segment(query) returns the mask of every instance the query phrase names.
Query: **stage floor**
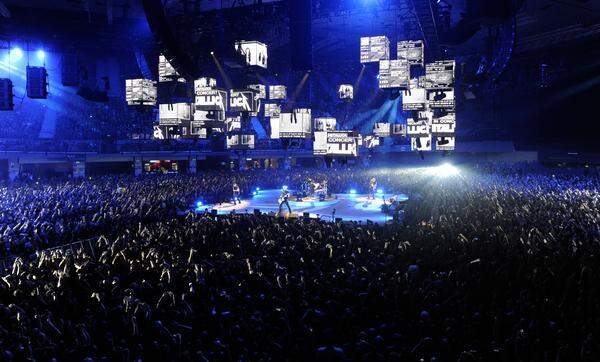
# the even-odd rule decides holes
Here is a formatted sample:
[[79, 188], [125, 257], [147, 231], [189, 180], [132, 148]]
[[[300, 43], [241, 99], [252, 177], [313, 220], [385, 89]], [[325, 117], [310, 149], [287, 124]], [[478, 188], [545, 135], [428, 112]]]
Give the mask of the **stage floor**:
[[[312, 218], [320, 218], [329, 222], [333, 218], [341, 218], [345, 221], [360, 221], [364, 222], [369, 221], [377, 223], [384, 223], [392, 219], [383, 214], [381, 210], [383, 199], [388, 200], [392, 196], [401, 201], [405, 201], [409, 199], [405, 194], [395, 195], [388, 195], [378, 194], [375, 200], [368, 200], [366, 195], [352, 194], [335, 194], [334, 198], [323, 201], [305, 199], [302, 201], [289, 201], [290, 205], [295, 215], [302, 216], [304, 212], [308, 212]], [[232, 203], [226, 203], [211, 205], [202, 205], [196, 208], [197, 213], [215, 209], [217, 213], [223, 215], [233, 213], [253, 213], [255, 208], [259, 210], [263, 213], [276, 213], [278, 210], [278, 200], [281, 190], [261, 190], [258, 194], [249, 199], [245, 199], [236, 205]], [[284, 204], [283, 214], [287, 216], [287, 209]], [[293, 189], [289, 193], [294, 194]]]

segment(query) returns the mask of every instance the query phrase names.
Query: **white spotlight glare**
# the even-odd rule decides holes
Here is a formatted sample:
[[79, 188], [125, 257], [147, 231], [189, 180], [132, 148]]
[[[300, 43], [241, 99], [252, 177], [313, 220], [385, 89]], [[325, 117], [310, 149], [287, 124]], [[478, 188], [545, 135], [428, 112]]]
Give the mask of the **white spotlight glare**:
[[460, 172], [458, 168], [448, 163], [445, 163], [441, 165], [436, 167], [432, 170], [435, 175], [442, 177], [446, 177], [458, 175]]
[[15, 59], [16, 60], [21, 59], [23, 56], [23, 51], [18, 47], [14, 47], [10, 52], [11, 57]]
[[37, 52], [37, 56], [39, 60], [44, 60], [46, 55], [45, 51], [43, 50], [38, 50]]

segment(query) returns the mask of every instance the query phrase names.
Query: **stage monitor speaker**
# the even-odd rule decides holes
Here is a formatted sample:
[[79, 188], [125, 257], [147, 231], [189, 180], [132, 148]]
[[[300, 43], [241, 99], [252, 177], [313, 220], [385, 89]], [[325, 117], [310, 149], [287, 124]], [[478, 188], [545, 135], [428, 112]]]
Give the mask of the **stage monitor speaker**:
[[39, 99], [43, 99], [47, 98], [48, 91], [47, 90], [48, 83], [47, 82], [47, 73], [45, 67], [26, 66], [26, 86], [27, 96], [30, 98]]
[[79, 86], [79, 76], [77, 56], [74, 54], [65, 54], [62, 56], [61, 67], [61, 82], [63, 86]]
[[312, 70], [313, 65], [312, 32], [312, 8], [310, 0], [289, 0], [290, 32], [290, 42], [291, 52], [290, 50], [292, 70], [299, 71], [305, 71]]
[[13, 93], [13, 85], [11, 80], [7, 78], [2, 78], [0, 81], [0, 110], [3, 111], [14, 110]]

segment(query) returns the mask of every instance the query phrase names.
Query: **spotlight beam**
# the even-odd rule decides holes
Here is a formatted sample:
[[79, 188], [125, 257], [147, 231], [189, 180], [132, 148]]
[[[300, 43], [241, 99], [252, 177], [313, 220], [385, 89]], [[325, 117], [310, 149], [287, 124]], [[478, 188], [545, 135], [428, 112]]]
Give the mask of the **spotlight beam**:
[[221, 76], [225, 82], [227, 88], [230, 89], [234, 89], [233, 84], [230, 79], [227, 75], [216, 56], [215, 57], [214, 52], [211, 52], [211, 56], [213, 59]]

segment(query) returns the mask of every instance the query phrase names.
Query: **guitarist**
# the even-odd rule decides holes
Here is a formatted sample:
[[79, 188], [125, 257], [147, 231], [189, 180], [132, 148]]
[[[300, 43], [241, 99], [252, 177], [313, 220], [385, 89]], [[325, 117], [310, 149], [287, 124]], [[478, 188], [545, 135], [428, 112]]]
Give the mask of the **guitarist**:
[[238, 186], [237, 182], [233, 182], [232, 189], [233, 201], [234, 205], [238, 203], [242, 204], [241, 203], [240, 198], [240, 193], [241, 195], [239, 184]]
[[276, 215], [281, 215], [282, 211], [283, 205], [286, 205], [290, 214], [292, 214], [292, 210], [289, 203], [289, 192], [286, 186], [282, 187], [282, 191], [278, 200], [279, 204], [278, 214]]
[[377, 187], [377, 181], [375, 177], [372, 177], [369, 183], [369, 193], [367, 199], [375, 199], [375, 195]]

